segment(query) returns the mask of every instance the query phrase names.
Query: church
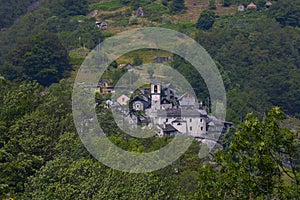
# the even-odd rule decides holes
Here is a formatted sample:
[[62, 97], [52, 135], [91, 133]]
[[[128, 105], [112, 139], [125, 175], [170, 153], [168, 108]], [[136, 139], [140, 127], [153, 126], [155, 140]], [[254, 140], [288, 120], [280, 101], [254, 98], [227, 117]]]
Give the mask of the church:
[[166, 84], [164, 87], [158, 80], [154, 79], [151, 83], [149, 88], [141, 90], [139, 94], [132, 99], [129, 118], [136, 123], [151, 126], [156, 126], [158, 130], [157, 136], [173, 136], [179, 134], [183, 134], [198, 138], [205, 138], [208, 132], [208, 128], [219, 134], [226, 132], [229, 124], [207, 114], [201, 103], [198, 103], [196, 98], [191, 92], [187, 92], [181, 95], [180, 96], [172, 84]]

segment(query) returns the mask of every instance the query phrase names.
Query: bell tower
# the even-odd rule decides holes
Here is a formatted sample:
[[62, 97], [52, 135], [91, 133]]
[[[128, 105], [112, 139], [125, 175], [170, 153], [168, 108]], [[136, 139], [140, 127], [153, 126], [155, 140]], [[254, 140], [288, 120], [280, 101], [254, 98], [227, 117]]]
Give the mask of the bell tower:
[[154, 110], [159, 110], [161, 105], [161, 85], [156, 79], [152, 81], [151, 86], [151, 109]]

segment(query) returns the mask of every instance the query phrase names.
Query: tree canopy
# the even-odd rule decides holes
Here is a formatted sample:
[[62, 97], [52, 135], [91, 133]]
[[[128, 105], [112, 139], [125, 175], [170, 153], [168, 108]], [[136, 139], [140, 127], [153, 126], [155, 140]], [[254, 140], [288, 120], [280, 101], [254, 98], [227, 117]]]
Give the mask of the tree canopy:
[[208, 10], [204, 10], [200, 15], [196, 24], [196, 27], [199, 29], [206, 30], [210, 29], [213, 25], [215, 21], [215, 15], [214, 11]]
[[55, 34], [43, 32], [33, 36], [23, 43], [18, 45], [11, 55], [11, 62], [12, 66], [8, 66], [8, 68], [4, 69], [3, 74], [10, 78], [11, 73], [10, 70], [14, 69], [17, 74], [25, 80], [34, 80], [38, 81], [41, 85], [48, 86], [53, 83], [58, 82], [62, 78], [67, 76], [69, 71], [70, 71], [69, 58], [68, 54], [65, 48], [63, 47], [58, 38]]

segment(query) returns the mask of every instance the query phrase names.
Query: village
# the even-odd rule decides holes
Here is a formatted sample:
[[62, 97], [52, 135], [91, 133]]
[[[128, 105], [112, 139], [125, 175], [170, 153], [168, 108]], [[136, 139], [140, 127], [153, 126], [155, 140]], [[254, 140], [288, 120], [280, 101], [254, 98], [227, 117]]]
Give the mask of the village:
[[[171, 83], [163, 84], [154, 77], [151, 82], [144, 87], [134, 92], [131, 92], [132, 96], [124, 94], [112, 95], [115, 97], [107, 99], [105, 108], [113, 110], [119, 115], [121, 116], [124, 126], [124, 119], [132, 129], [139, 127], [155, 127], [157, 137], [170, 136], [175, 136], [181, 134], [187, 135], [193, 137], [198, 141], [205, 143], [212, 149], [218, 144], [220, 137], [224, 135], [232, 125], [232, 123], [224, 121], [208, 114], [207, 109], [208, 109], [202, 102], [198, 102], [196, 96], [191, 92], [186, 92], [181, 95]], [[117, 88], [110, 86], [107, 80], [101, 80], [98, 92], [116, 94]], [[131, 66], [129, 70], [133, 70]]]

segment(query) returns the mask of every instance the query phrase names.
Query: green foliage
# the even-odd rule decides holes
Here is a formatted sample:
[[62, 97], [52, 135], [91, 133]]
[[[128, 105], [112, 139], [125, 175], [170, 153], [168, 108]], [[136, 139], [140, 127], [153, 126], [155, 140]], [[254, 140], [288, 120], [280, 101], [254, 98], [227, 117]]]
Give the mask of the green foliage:
[[136, 55], [133, 60], [133, 66], [139, 66], [143, 64], [143, 62], [142, 58], [139, 57], [139, 55]]
[[209, 0], [209, 6], [208, 6], [210, 10], [215, 10], [216, 8], [215, 0]]
[[297, 91], [300, 89], [296, 86], [300, 75], [296, 60], [300, 58], [297, 52], [297, 45], [295, 45], [299, 39], [299, 31], [290, 27], [283, 28], [276, 22], [260, 15], [259, 19], [257, 14], [249, 14], [245, 19], [238, 14], [231, 17], [225, 17], [219, 18], [216, 22], [216, 28], [212, 29], [208, 32], [202, 31], [197, 32], [196, 40], [207, 49], [211, 56], [221, 64], [230, 80], [230, 87], [226, 86], [229, 104], [229, 108], [236, 113], [234, 121], [238, 121], [244, 117], [247, 112], [252, 111], [261, 116], [273, 105], [280, 105], [289, 115], [294, 115], [298, 113], [298, 106], [299, 102], [295, 99]]
[[185, 10], [186, 8], [184, 4], [184, 0], [173, 0], [170, 5], [171, 12], [174, 13], [178, 13]]
[[1, 89], [3, 88], [3, 90], [1, 90], [1, 103], [0, 121], [3, 121], [9, 124], [14, 123], [14, 121], [20, 118], [24, 115], [26, 114], [30, 114], [36, 107], [40, 101], [40, 92], [42, 92], [42, 87], [36, 82], [24, 82], [18, 85], [11, 85], [9, 86], [5, 83], [0, 83], [1, 85]]
[[[167, 24], [163, 26], [194, 36], [204, 46], [216, 61], [227, 90], [228, 104], [228, 120], [242, 124], [225, 136], [223, 142], [225, 149], [217, 151], [212, 161], [208, 158], [199, 159], [199, 142], [194, 142], [186, 153], [171, 165], [155, 172], [144, 174], [131, 174], [115, 171], [101, 164], [89, 154], [76, 133], [73, 121], [71, 100], [72, 80], [62, 80], [58, 83], [50, 84], [59, 81], [70, 68], [65, 48], [92, 48], [104, 38], [100, 30], [95, 27], [93, 19], [86, 19], [87, 9], [87, 1], [54, 0], [45, 2], [44, 6], [27, 14], [17, 23], [0, 33], [1, 69], [0, 84], [0, 198], [33, 199], [276, 199], [299, 199], [299, 168], [300, 148], [298, 135], [282, 127], [283, 111], [276, 107], [266, 114], [266, 110], [273, 105], [281, 105], [289, 115], [300, 116], [300, 102], [298, 97], [300, 92], [299, 50], [299, 30], [293, 27], [299, 26], [297, 1], [272, 1], [273, 5], [269, 10], [247, 13], [224, 16], [214, 19], [214, 28], [207, 32], [207, 24], [212, 18], [203, 21], [202, 30], [197, 31], [193, 23]], [[169, 137], [140, 139], [127, 136], [118, 128], [110, 112], [103, 109], [102, 104], [95, 109], [100, 110], [99, 123], [112, 142], [125, 150], [136, 152], [150, 152], [162, 148], [173, 139]], [[151, 20], [161, 20], [161, 16], [169, 12], [168, 7], [177, 13], [182, 11], [183, 1], [162, 1], [163, 5], [150, 0], [136, 1], [106, 1], [98, 4], [96, 0], [88, 0], [93, 5], [101, 5], [101, 10], [113, 10], [121, 8], [121, 3], [132, 6], [133, 11], [141, 5]], [[199, 99], [209, 104], [208, 93], [204, 81], [191, 65], [180, 57], [175, 55], [171, 65], [188, 79]], [[6, 1], [1, 3], [1, 26], [9, 27], [14, 20], [26, 12], [26, 7], [35, 1]], [[124, 16], [119, 12], [99, 17], [117, 19], [116, 25], [123, 24], [127, 25], [132, 9], [125, 12]], [[106, 74], [115, 83], [126, 72], [116, 68], [115, 62]], [[44, 77], [46, 82], [40, 81], [43, 85], [51, 85], [46, 89], [36, 82], [21, 82], [22, 79], [39, 79]], [[96, 101], [103, 102], [110, 96], [96, 95]], [[79, 56], [70, 63], [77, 66], [84, 57]], [[134, 66], [144, 63], [141, 57], [136, 56]], [[223, 3], [233, 4], [250, 2], [231, 0]], [[12, 57], [6, 57], [13, 47]], [[14, 79], [20, 82], [14, 83], [6, 79]], [[263, 1], [254, 2], [259, 5], [263, 5]], [[244, 118], [249, 111], [254, 113]], [[79, 18], [85, 22], [78, 23]]]
[[188, 62], [183, 58], [179, 56], [175, 55], [173, 57], [173, 62], [172, 60], [171, 66], [179, 72], [188, 80], [195, 92], [199, 100], [204, 101], [209, 98], [209, 93], [205, 83], [203, 79], [196, 69]]
[[274, 5], [271, 6], [270, 11], [270, 16], [275, 18], [281, 25], [286, 26], [290, 26], [299, 27], [300, 25], [300, 20], [299, 22], [300, 16], [300, 12], [299, 5], [300, 7], [300, 2], [296, 0], [290, 0], [288, 1], [282, 1], [274, 2]]
[[146, 6], [154, 2], [156, 0], [131, 0], [130, 3], [130, 5], [133, 11], [135, 11], [140, 7], [144, 8]]
[[[286, 192], [293, 188], [299, 188], [299, 172], [299, 168], [295, 166], [299, 144], [299, 140], [296, 134], [280, 126], [280, 122], [284, 117], [282, 110], [276, 107], [271, 110], [263, 121], [261, 121], [249, 114], [244, 122], [233, 136], [229, 148], [225, 151], [221, 151], [216, 154], [216, 161], [222, 166], [218, 184], [219, 189], [224, 197], [229, 198], [237, 197], [243, 199], [256, 198], [260, 199], [271, 198], [299, 198], [299, 189], [297, 189], [293, 192]], [[284, 185], [284, 177], [289, 176], [289, 183]], [[286, 163], [289, 163], [288, 168]]]
[[79, 15], [86, 15], [88, 11], [88, 1], [86, 0], [52, 0], [54, 1], [49, 1], [47, 2], [47, 6], [50, 8], [52, 13], [56, 16], [60, 16], [65, 17]]
[[35, 9], [40, 6], [41, 3], [37, 0], [21, 0], [9, 1], [1, 0], [0, 3], [1, 4], [0, 11], [0, 29], [7, 27], [8, 27], [14, 23], [19, 17], [29, 11], [31, 11]]
[[204, 30], [206, 30], [210, 29], [213, 25], [215, 21], [215, 13], [212, 11], [208, 10], [204, 10], [200, 15], [198, 20], [196, 24], [196, 28]]
[[231, 5], [230, 0], [223, 0], [223, 6], [225, 7], [229, 7]]
[[162, 15], [165, 14], [169, 13], [169, 11], [168, 7], [161, 5], [163, 4], [155, 3], [155, 2], [144, 6], [143, 8], [146, 16], [149, 20], [153, 21], [157, 21], [161, 20]]
[[7, 185], [5, 189], [6, 193], [15, 193], [24, 191], [24, 184], [28, 177], [34, 174], [36, 170], [40, 168], [45, 162], [51, 159], [56, 152], [54, 148], [59, 137], [64, 131], [74, 131], [71, 114], [70, 95], [71, 87], [67, 87], [68, 84], [62, 82], [59, 86], [53, 85], [46, 91], [42, 91], [43, 88], [35, 82], [31, 83], [23, 83], [18, 85], [3, 83], [0, 86], [6, 86], [5, 90], [0, 90], [4, 93], [2, 99], [3, 104], [0, 107], [1, 112], [0, 119], [0, 167], [1, 171], [0, 178], [0, 182]]
[[119, 0], [109, 0], [111, 1], [106, 1], [90, 5], [90, 9], [93, 10], [98, 10], [109, 11], [113, 11], [123, 7], [123, 4], [127, 4], [128, 2], [123, 1]]
[[118, 66], [118, 64], [115, 60], [109, 65], [115, 68], [119, 67]]
[[86, 15], [88, 11], [88, 1], [86, 0], [64, 0], [64, 4], [63, 5], [66, 10], [66, 11], [65, 15], [69, 16], [82, 15]]
[[130, 0], [120, 0], [121, 3], [125, 5], [128, 5], [130, 2]]
[[[4, 75], [11, 79], [18, 78], [28, 80], [37, 80], [40, 84], [45, 85], [49, 85], [52, 83], [57, 82], [63, 77], [67, 76], [70, 69], [69, 63], [69, 58], [66, 50], [61, 44], [59, 40], [55, 34], [43, 32], [34, 36], [29, 39], [29, 41], [21, 44], [12, 52], [11, 57], [11, 63], [2, 70]], [[16, 73], [12, 77], [11, 74], [13, 69]]]

